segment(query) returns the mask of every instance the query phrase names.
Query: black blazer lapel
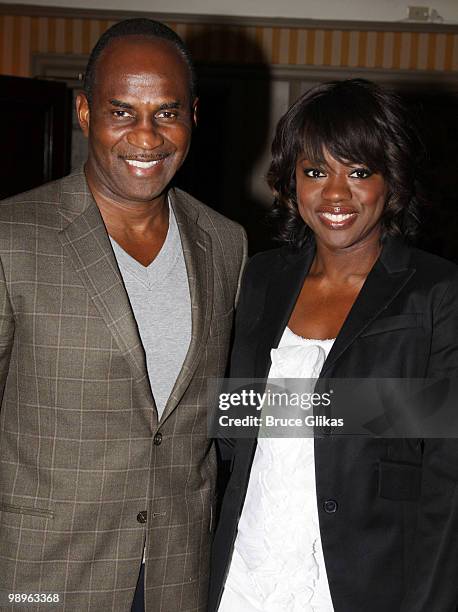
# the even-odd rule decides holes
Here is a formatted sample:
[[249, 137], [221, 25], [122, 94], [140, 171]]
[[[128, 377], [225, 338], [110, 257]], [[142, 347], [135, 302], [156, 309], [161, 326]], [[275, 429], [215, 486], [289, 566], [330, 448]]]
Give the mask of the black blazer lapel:
[[[321, 375], [325, 375], [333, 365], [372, 321], [378, 317], [381, 313], [399, 293], [416, 270], [410, 266], [410, 255], [409, 250], [402, 240], [397, 238], [387, 238], [385, 242], [380, 256], [368, 276], [333, 346], [323, 367]], [[267, 377], [270, 366], [270, 350], [277, 347], [314, 258], [315, 247], [313, 243], [300, 250], [286, 252], [283, 257], [284, 263], [270, 278], [266, 293], [264, 314], [259, 327], [259, 339], [257, 349], [254, 375], [257, 379]]]
[[285, 253], [283, 257], [284, 262], [280, 269], [270, 277], [269, 283], [266, 293], [265, 307], [263, 317], [260, 324], [259, 341], [256, 354], [255, 373], [256, 378], [266, 378], [270, 367], [270, 350], [277, 347], [302, 287], [305, 278], [310, 268], [315, 252], [314, 244], [310, 244], [303, 249]]
[[415, 269], [410, 266], [410, 257], [409, 250], [401, 240], [392, 238], [386, 240], [379, 258], [370, 272], [360, 292], [335, 341], [322, 369], [321, 376], [325, 376], [330, 369], [368, 325], [380, 315], [400, 292], [411, 277], [415, 273]]

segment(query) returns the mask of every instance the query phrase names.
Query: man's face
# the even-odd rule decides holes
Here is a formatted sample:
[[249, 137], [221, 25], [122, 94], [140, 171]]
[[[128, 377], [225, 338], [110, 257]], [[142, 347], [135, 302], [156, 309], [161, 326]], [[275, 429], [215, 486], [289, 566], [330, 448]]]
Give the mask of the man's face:
[[89, 140], [89, 151], [86, 172], [91, 186], [98, 196], [122, 205], [159, 201], [163, 198], [167, 186], [183, 162], [188, 152], [197, 100], [190, 101], [190, 77], [187, 65], [177, 49], [169, 41], [133, 36], [116, 39], [105, 48], [98, 61], [91, 106], [83, 94], [77, 97], [77, 111], [81, 128]]

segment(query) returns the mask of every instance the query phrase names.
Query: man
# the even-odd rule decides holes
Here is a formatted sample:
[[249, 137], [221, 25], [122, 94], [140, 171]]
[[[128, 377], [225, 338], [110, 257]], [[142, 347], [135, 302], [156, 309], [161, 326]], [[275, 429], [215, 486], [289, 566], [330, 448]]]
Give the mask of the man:
[[187, 154], [197, 106], [191, 62], [181, 40], [164, 25], [141, 18], [116, 24], [101, 37], [89, 60], [84, 93], [77, 97], [77, 116], [90, 144], [85, 170], [4, 202], [0, 209], [0, 378], [2, 391], [0, 445], [0, 610], [18, 609], [21, 593], [32, 596], [22, 605], [28, 610], [44, 610], [52, 600], [55, 610], [129, 612], [135, 595], [134, 609], [142, 609], [143, 585], [147, 612], [202, 611], [206, 609], [209, 549], [214, 520], [216, 453], [206, 432], [206, 379], [224, 374], [236, 291], [245, 257], [244, 230], [169, 184]]

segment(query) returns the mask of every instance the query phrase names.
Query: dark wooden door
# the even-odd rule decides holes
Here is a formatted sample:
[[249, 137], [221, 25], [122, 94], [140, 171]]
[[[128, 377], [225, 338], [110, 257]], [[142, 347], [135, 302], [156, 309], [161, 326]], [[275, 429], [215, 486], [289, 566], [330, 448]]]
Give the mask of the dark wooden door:
[[61, 83], [9, 76], [0, 76], [0, 111], [3, 118], [2, 137], [3, 158], [0, 167], [0, 199], [32, 188], [54, 179], [59, 178], [70, 172], [71, 133], [71, 121], [70, 94], [66, 85]]

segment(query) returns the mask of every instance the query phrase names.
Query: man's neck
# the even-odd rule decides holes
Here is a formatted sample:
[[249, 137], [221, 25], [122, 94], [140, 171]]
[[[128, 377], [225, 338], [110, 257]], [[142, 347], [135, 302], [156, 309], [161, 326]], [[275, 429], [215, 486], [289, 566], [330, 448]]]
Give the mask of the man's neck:
[[87, 177], [88, 183], [95, 201], [99, 209], [108, 234], [132, 257], [144, 266], [148, 266], [155, 258], [163, 246], [167, 235], [169, 223], [169, 206], [166, 192], [152, 202], [120, 202], [97, 189], [96, 185]]
[[99, 188], [96, 181], [92, 178], [91, 173], [86, 171], [86, 178], [93, 197], [99, 209], [104, 222], [110, 235], [114, 232], [118, 234], [122, 232], [127, 234], [144, 235], [148, 233], [155, 233], [168, 230], [169, 210], [167, 191], [151, 201], [122, 201], [106, 191]]

